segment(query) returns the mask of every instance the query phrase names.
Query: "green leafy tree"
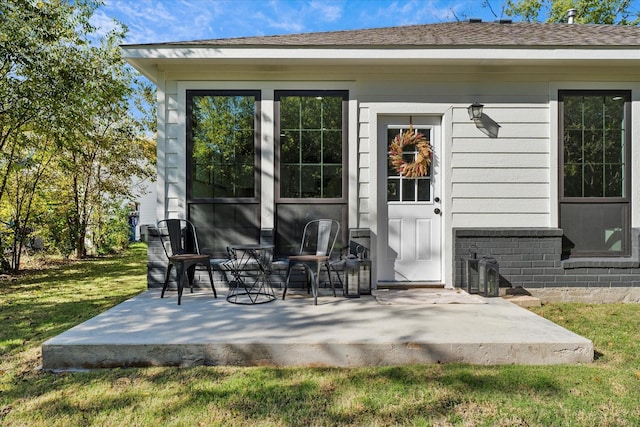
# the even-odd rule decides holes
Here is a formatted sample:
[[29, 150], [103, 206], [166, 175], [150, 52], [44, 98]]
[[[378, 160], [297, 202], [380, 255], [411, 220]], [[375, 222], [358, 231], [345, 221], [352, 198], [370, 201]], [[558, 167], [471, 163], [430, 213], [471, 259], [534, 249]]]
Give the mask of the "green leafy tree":
[[[37, 213], [42, 201], [40, 186], [42, 179], [48, 172], [51, 161], [54, 154], [51, 150], [47, 149], [46, 141], [41, 141], [41, 144], [23, 144], [30, 149], [26, 152], [21, 150], [22, 158], [12, 163], [9, 173], [8, 184], [5, 190], [5, 194], [9, 201], [8, 224], [8, 229], [11, 240], [10, 245], [11, 251], [10, 268], [15, 271], [19, 269], [23, 248], [31, 237], [35, 227], [33, 217]], [[21, 134], [23, 138], [28, 139], [32, 138], [41, 139], [39, 135], [31, 134]], [[35, 151], [32, 147], [45, 147]]]
[[20, 158], [16, 156], [17, 146], [22, 140], [20, 134], [26, 130], [33, 132], [43, 131], [52, 134], [58, 129], [68, 113], [67, 96], [74, 91], [81, 70], [73, 60], [75, 47], [86, 43], [79, 33], [88, 29], [88, 19], [96, 5], [92, 2], [80, 0], [72, 7], [68, 2], [61, 0], [39, 1], [6, 0], [0, 3], [0, 14], [2, 21], [0, 33], [0, 142], [2, 175], [0, 181], [0, 200], [4, 193], [10, 168]]
[[97, 4], [78, 0], [73, 8], [68, 2], [55, 0], [44, 2], [8, 0], [0, 3], [0, 14], [4, 20], [0, 30], [0, 136], [0, 201], [5, 207], [2, 220], [9, 230], [5, 235], [4, 247], [11, 247], [13, 269], [18, 270], [21, 250], [31, 226], [32, 209], [41, 179], [51, 160], [60, 136], [65, 133], [65, 123], [70, 123], [69, 116], [81, 109], [68, 102], [69, 95], [77, 92], [79, 73], [83, 65], [76, 62], [78, 47], [87, 43], [81, 35], [89, 29], [88, 19]]
[[[134, 71], [121, 59], [119, 45], [126, 29], [117, 25], [107, 36], [99, 36], [90, 23], [90, 17], [102, 3], [90, 0], [3, 0], [0, 4], [0, 128], [0, 219], [4, 225], [2, 246], [13, 248], [12, 268], [19, 269], [19, 253], [31, 230], [39, 229], [44, 235], [48, 235], [64, 254], [74, 252], [81, 257], [86, 253], [84, 244], [89, 228], [106, 216], [93, 215], [118, 197], [130, 195], [131, 177], [147, 178], [152, 172], [154, 144], [143, 135], [150, 130], [152, 107], [139, 116], [132, 115], [132, 107], [146, 105], [154, 93], [149, 84], [136, 81]], [[48, 234], [46, 221], [50, 221]]]
[[638, 25], [640, 21], [640, 11], [632, 0], [507, 0], [504, 10], [505, 15], [519, 17], [523, 20], [529, 22], [541, 21], [552, 22], [565, 22], [567, 10], [576, 9], [578, 13], [575, 22], [580, 23], [605, 24], [628, 25]]
[[130, 231], [128, 219], [132, 209], [130, 206], [126, 206], [121, 199], [106, 200], [104, 208], [97, 213], [101, 218], [96, 222], [100, 225], [94, 229], [94, 235], [92, 240], [96, 243], [96, 252], [101, 255], [114, 253], [127, 247], [129, 243], [129, 233]]
[[105, 217], [95, 213], [104, 208], [106, 201], [115, 198], [133, 198], [137, 195], [131, 194], [131, 177], [148, 178], [153, 172], [153, 165], [148, 159], [148, 141], [142, 136], [143, 125], [130, 111], [131, 106], [130, 99], [142, 96], [132, 84], [134, 78], [132, 70], [124, 65], [118, 46], [122, 34], [114, 34], [104, 40], [100, 48], [95, 47], [87, 48], [83, 56], [93, 74], [92, 79], [86, 81], [82, 96], [77, 100], [82, 102], [83, 112], [75, 120], [74, 125], [62, 140], [59, 166], [71, 191], [67, 200], [70, 241], [75, 242], [74, 247], [78, 257], [86, 255], [85, 241], [90, 227], [101, 227], [93, 220]]

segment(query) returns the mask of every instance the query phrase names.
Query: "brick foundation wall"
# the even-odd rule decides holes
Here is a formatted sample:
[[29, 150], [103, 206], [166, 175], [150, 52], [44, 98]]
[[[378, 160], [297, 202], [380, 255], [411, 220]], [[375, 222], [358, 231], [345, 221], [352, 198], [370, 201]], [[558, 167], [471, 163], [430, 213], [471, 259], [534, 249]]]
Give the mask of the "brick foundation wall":
[[632, 230], [632, 253], [630, 257], [620, 258], [581, 258], [562, 260], [562, 229], [526, 228], [514, 229], [454, 229], [455, 250], [454, 281], [456, 287], [462, 287], [464, 278], [464, 259], [469, 256], [472, 249], [477, 249], [477, 257], [490, 256], [495, 258], [499, 263], [501, 287], [523, 287], [527, 289], [544, 288], [589, 288], [640, 287], [639, 229]]

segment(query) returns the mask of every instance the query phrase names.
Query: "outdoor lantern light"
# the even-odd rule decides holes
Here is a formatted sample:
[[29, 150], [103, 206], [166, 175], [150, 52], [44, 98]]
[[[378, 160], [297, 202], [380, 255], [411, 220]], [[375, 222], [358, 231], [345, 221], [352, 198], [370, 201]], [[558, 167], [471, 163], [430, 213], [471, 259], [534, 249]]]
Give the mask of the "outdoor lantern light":
[[469, 106], [467, 110], [468, 110], [469, 118], [472, 120], [478, 120], [482, 118], [483, 109], [484, 105], [476, 102], [475, 102]]
[[359, 264], [358, 276], [359, 282], [358, 290], [361, 295], [363, 294], [367, 295], [371, 294], [371, 261], [369, 258], [369, 250], [365, 246], [356, 243], [354, 252]]
[[358, 259], [354, 257], [352, 259], [351, 257], [346, 260], [345, 270], [345, 274], [344, 293], [347, 298], [356, 298], [360, 297], [359, 290], [360, 283], [359, 282], [359, 277], [360, 263]]
[[471, 294], [479, 294], [486, 297], [495, 297], [499, 296], [499, 265], [496, 259], [489, 256], [484, 256], [478, 259], [477, 252], [477, 247], [473, 244], [470, 248], [470, 257], [463, 257], [464, 265], [464, 290]]
[[359, 278], [359, 287], [358, 285], [359, 294], [363, 294], [367, 295], [371, 294], [371, 259], [359, 259], [359, 270], [358, 274]]
[[479, 262], [479, 293], [486, 297], [495, 297], [499, 296], [499, 266], [497, 261], [491, 257], [483, 257]]
[[466, 258], [465, 260], [464, 290], [470, 294], [479, 294], [479, 275], [478, 268], [479, 260], [475, 257], [470, 258]]

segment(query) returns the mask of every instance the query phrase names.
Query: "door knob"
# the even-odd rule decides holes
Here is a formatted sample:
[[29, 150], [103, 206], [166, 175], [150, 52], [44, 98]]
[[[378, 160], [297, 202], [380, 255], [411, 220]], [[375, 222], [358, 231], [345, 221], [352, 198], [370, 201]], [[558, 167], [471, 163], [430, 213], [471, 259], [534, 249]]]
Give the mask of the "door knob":
[[435, 208], [434, 211], [435, 214], [438, 215], [442, 212], [441, 211], [439, 208]]
[[434, 200], [434, 202], [438, 203], [440, 202], [440, 198], [439, 197], [435, 197]]

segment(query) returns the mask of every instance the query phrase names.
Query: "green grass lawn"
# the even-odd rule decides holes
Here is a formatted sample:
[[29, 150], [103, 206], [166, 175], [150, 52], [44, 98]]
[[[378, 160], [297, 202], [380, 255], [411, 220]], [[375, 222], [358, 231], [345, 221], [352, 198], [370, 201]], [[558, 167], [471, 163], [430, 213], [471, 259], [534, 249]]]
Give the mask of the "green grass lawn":
[[0, 426], [199, 426], [222, 425], [308, 426], [333, 425], [382, 426], [396, 425], [449, 426], [640, 426], [640, 304], [551, 304], [535, 309], [537, 313], [593, 341], [598, 356], [593, 364], [574, 366], [477, 366], [450, 364], [372, 368], [243, 368], [222, 367], [112, 369], [81, 372], [49, 373], [40, 370], [40, 346], [46, 340], [141, 292], [146, 286], [146, 246], [138, 244], [120, 256], [72, 262], [0, 280]]

